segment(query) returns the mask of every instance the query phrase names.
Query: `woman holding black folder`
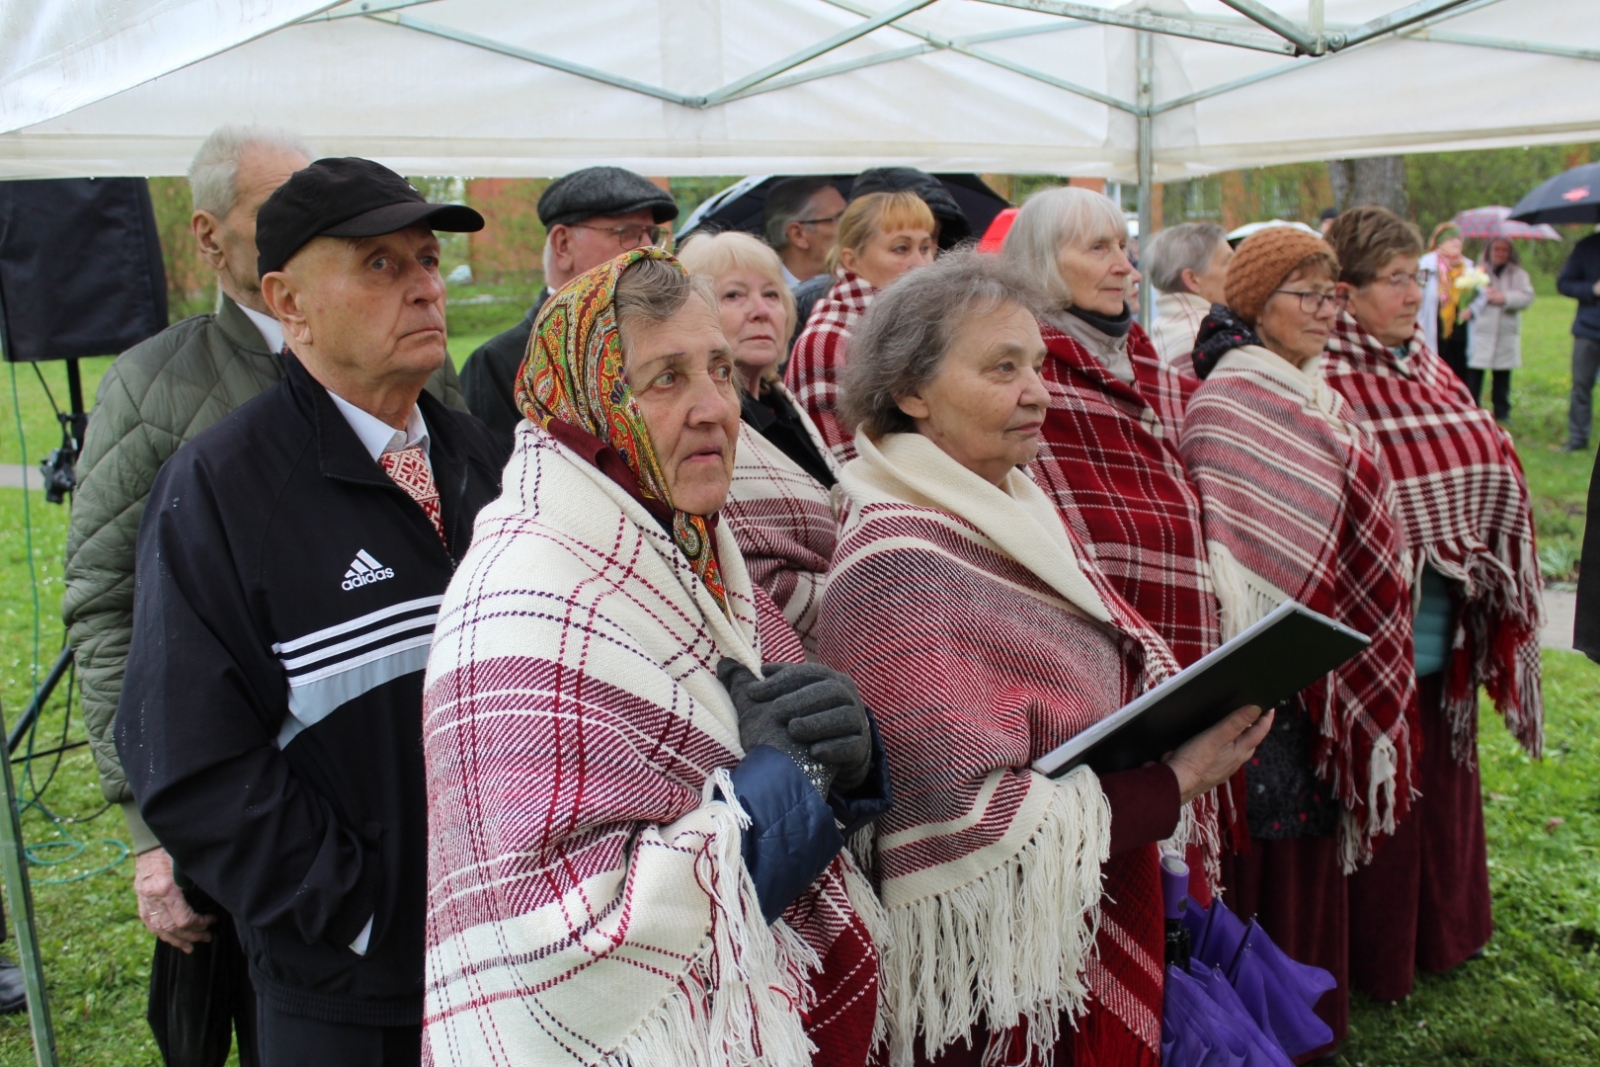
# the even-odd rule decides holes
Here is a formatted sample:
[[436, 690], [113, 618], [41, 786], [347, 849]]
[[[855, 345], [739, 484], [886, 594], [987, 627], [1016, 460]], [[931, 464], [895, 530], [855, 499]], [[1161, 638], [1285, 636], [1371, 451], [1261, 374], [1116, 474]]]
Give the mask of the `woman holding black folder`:
[[1325, 1055], [1348, 1030], [1348, 911], [1345, 874], [1371, 859], [1375, 842], [1409, 814], [1415, 785], [1416, 689], [1403, 539], [1393, 514], [1395, 489], [1374, 441], [1352, 421], [1348, 404], [1322, 380], [1320, 359], [1342, 301], [1337, 290], [1338, 263], [1326, 242], [1294, 228], [1263, 229], [1240, 245], [1228, 274], [1225, 305], [1216, 305], [1201, 325], [1192, 364], [1203, 383], [1189, 400], [1179, 450], [1202, 499], [1207, 548], [1225, 636], [1231, 638], [1291, 599], [1371, 637], [1369, 648], [1280, 708], [1277, 724], [1246, 767], [1248, 839], [1223, 858], [1223, 879], [1229, 905], [1243, 918], [1255, 918], [1293, 959], [1331, 971], [1339, 985], [1318, 1002], [1318, 1013], [1334, 1032], [1334, 1044], [1308, 1055]]
[[1022, 471], [1035, 457], [1050, 395], [1039, 373], [1047, 352], [1029, 298], [994, 257], [954, 252], [879, 293], [854, 333], [840, 404], [858, 455], [840, 474], [850, 502], [818, 620], [821, 659], [855, 679], [882, 732], [896, 803], [879, 823], [873, 873], [888, 913], [888, 937], [880, 942], [892, 1063], [956, 1067], [983, 1062], [1154, 1066], [1161, 1052], [1164, 937], [1156, 842], [1191, 830], [1186, 804], [1233, 775], [1270, 728], [1273, 714], [1243, 707], [1157, 765], [1100, 778], [1083, 766], [1055, 780], [1030, 770], [1032, 761], [1104, 718], [1178, 667], [1165, 643], [1111, 587], [1042, 490]]

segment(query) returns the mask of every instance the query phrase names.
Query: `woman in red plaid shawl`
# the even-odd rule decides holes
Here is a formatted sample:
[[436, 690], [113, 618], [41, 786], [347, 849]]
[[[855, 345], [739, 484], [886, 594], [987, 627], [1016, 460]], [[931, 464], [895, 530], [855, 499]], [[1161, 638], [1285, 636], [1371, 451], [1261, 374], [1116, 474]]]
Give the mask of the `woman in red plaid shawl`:
[[883, 950], [892, 1064], [949, 1067], [1028, 1064], [1154, 1065], [1159, 1058], [1164, 944], [1156, 844], [1179, 825], [1180, 805], [1233, 774], [1270, 727], [1271, 716], [1244, 708], [1161, 764], [1100, 778], [1084, 767], [1053, 781], [1030, 770], [1030, 762], [1096, 722], [1176, 668], [1164, 644], [1085, 556], [1054, 505], [1022, 470], [1036, 454], [1049, 396], [1038, 371], [1047, 354], [1032, 311], [993, 257], [956, 252], [882, 293], [858, 329], [842, 400], [860, 454], [841, 474], [850, 504], [819, 620], [823, 660], [855, 676], [879, 721], [889, 755], [897, 805], [877, 826], [876, 871], [890, 923]]
[[708, 288], [658, 249], [637, 249], [576, 279], [546, 302], [534, 326], [516, 396], [525, 415], [500, 499], [482, 513], [473, 544], [443, 602], [429, 666], [423, 719], [430, 827], [424, 1050], [433, 1065], [851, 1065], [864, 1064], [878, 1026], [877, 901], [842, 849], [845, 834], [887, 806], [887, 779], [871, 722], [848, 678], [803, 659], [797, 637], [748, 575], [728, 527], [715, 521], [730, 479], [739, 412], [732, 359]]
[[852, 201], [840, 219], [837, 242], [830, 257], [837, 279], [825, 297], [818, 302], [795, 344], [786, 372], [786, 385], [820, 431], [826, 444], [840, 464], [854, 457], [851, 437], [840, 428], [837, 417], [838, 386], [844, 370], [850, 334], [876, 293], [908, 271], [931, 263], [936, 252], [937, 223], [926, 203], [912, 191], [869, 193]]
[[1277, 723], [1246, 768], [1248, 845], [1223, 858], [1223, 881], [1229, 906], [1244, 919], [1255, 918], [1293, 959], [1330, 971], [1339, 983], [1316, 1006], [1339, 1044], [1348, 1030], [1348, 914], [1345, 874], [1372, 856], [1375, 838], [1391, 833], [1410, 809], [1415, 782], [1414, 747], [1420, 742], [1411, 633], [1409, 571], [1396, 518], [1393, 485], [1375, 443], [1350, 420], [1347, 403], [1322, 380], [1320, 360], [1337, 309], [1337, 263], [1327, 243], [1294, 228], [1263, 229], [1240, 245], [1226, 280], [1226, 307], [1215, 307], [1202, 324], [1192, 362], [1204, 382], [1190, 399], [1179, 449], [1204, 503], [1206, 540], [1226, 638], [1237, 635], [1287, 600], [1297, 601], [1372, 637], [1366, 651], [1279, 710]]
[[783, 264], [771, 247], [749, 234], [732, 232], [694, 237], [679, 254], [684, 267], [713, 281], [724, 331], [732, 349], [740, 386], [741, 430], [729, 496], [721, 514], [729, 521], [754, 582], [771, 596], [812, 654], [816, 651], [813, 629], [827, 571], [838, 536], [832, 493], [839, 470], [814, 424], [779, 381], [784, 340], [792, 334], [796, 305], [783, 279]]
[[[1001, 255], [1039, 290], [1046, 305], [1039, 326], [1050, 354], [1043, 373], [1051, 398], [1033, 474], [1115, 589], [1162, 637], [1181, 666], [1189, 666], [1220, 643], [1218, 611], [1205, 550], [1200, 502], [1176, 449], [1184, 407], [1198, 380], [1158, 357], [1127, 303], [1128, 288], [1139, 278], [1127, 257], [1127, 227], [1121, 211], [1105, 196], [1082, 188], [1052, 188], [1033, 194], [1019, 211]], [[1215, 798], [1196, 808], [1206, 828], [1205, 850], [1191, 850], [1192, 892], [1205, 904], [1220, 872]], [[1234, 802], [1224, 812], [1240, 834], [1241, 805]]]
[[1480, 951], [1493, 932], [1477, 757], [1477, 687], [1485, 687], [1514, 735], [1534, 757], [1541, 752], [1543, 710], [1538, 639], [1542, 618], [1541, 581], [1527, 486], [1511, 440], [1423, 340], [1414, 320], [1423, 295], [1416, 280], [1422, 240], [1414, 227], [1382, 208], [1359, 207], [1340, 215], [1328, 235], [1341, 263], [1340, 289], [1349, 308], [1336, 319], [1323, 364], [1328, 383], [1348, 401], [1351, 417], [1375, 438], [1394, 479], [1410, 566], [1416, 578], [1414, 636], [1422, 740], [1416, 812], [1350, 882], [1352, 983], [1378, 999], [1397, 999], [1411, 992], [1414, 968], [1442, 972]]

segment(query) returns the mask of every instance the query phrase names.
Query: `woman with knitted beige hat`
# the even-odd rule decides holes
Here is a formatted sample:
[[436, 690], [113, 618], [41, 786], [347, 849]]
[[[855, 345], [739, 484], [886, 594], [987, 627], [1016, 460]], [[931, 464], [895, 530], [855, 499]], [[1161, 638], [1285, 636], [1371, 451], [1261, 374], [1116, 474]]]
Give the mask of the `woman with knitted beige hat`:
[[1338, 262], [1326, 242], [1295, 228], [1261, 230], [1241, 244], [1228, 272], [1224, 306], [1215, 307], [1200, 328], [1193, 360], [1202, 383], [1188, 403], [1179, 451], [1201, 497], [1205, 540], [1225, 638], [1236, 635], [1289, 599], [1330, 616], [1373, 638], [1367, 650], [1281, 708], [1272, 730], [1244, 771], [1248, 841], [1237, 835], [1222, 863], [1228, 904], [1243, 918], [1254, 918], [1292, 958], [1331, 971], [1339, 983], [1316, 1007], [1333, 1034], [1324, 1056], [1344, 1038], [1348, 1027], [1349, 919], [1345, 874], [1371, 859], [1377, 838], [1390, 834], [1411, 807], [1417, 730], [1409, 583], [1390, 476], [1371, 437], [1353, 423], [1345, 400], [1324, 382], [1319, 364], [1342, 300], [1337, 289]]

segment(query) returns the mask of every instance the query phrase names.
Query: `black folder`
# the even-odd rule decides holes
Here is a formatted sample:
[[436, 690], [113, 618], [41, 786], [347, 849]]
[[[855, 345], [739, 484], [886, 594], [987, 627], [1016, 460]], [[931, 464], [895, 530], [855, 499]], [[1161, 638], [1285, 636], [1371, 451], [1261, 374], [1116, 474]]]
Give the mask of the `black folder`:
[[1132, 769], [1160, 759], [1242, 706], [1274, 707], [1354, 657], [1368, 646], [1371, 638], [1290, 600], [1211, 653], [1033, 762], [1034, 771], [1055, 778], [1085, 763], [1099, 775]]

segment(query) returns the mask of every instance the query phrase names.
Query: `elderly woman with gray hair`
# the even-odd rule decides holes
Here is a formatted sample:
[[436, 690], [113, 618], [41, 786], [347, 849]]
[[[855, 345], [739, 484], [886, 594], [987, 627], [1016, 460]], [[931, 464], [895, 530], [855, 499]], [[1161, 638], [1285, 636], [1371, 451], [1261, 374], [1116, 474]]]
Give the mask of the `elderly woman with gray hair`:
[[1222, 227], [1211, 223], [1187, 223], [1160, 230], [1146, 244], [1141, 264], [1158, 293], [1154, 302], [1156, 317], [1151, 326], [1151, 340], [1160, 359], [1186, 371], [1200, 325], [1213, 304], [1225, 303], [1224, 289], [1233, 252]]
[[1161, 763], [1101, 778], [1085, 767], [1053, 780], [1030, 770], [1032, 761], [1102, 719], [1177, 667], [1164, 641], [1116, 591], [1051, 501], [1025, 472], [1037, 451], [1052, 395], [1040, 371], [1050, 358], [1028, 295], [994, 257], [955, 252], [878, 294], [854, 333], [839, 407], [859, 455], [840, 474], [850, 502], [817, 625], [823, 662], [854, 677], [881, 730], [897, 805], [880, 822], [874, 873], [888, 914], [888, 937], [880, 941], [892, 1064], [1064, 1063], [1155, 1064], [1161, 1041], [1163, 937], [1156, 842], [1174, 833], [1184, 804], [1232, 776], [1270, 728], [1272, 715], [1244, 707]]

